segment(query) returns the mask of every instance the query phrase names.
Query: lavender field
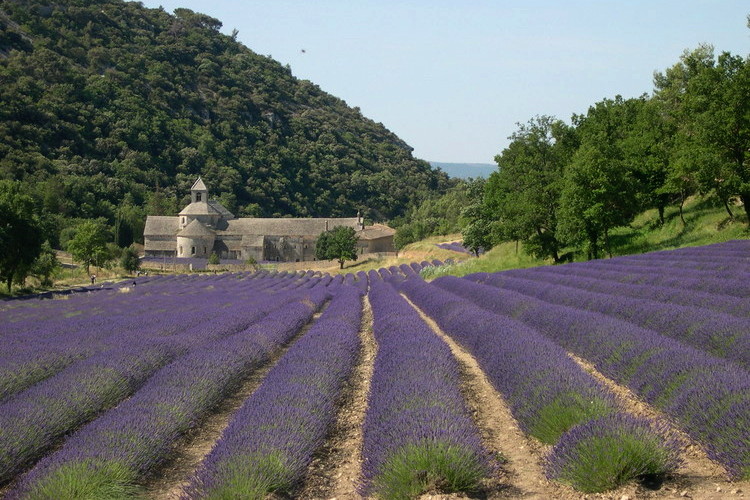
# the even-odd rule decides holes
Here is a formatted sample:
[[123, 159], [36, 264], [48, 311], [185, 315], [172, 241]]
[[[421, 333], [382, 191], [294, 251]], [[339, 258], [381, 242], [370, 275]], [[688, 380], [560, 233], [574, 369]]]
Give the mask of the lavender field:
[[0, 307], [0, 497], [10, 499], [201, 498], [416, 498], [421, 495], [456, 492], [460, 498], [576, 498], [595, 492], [650, 498], [738, 498], [750, 489], [750, 240], [740, 241], [558, 266], [422, 280], [420, 269], [441, 264], [438, 260], [334, 277], [318, 273], [252, 272], [144, 276], [118, 284], [96, 285], [53, 296], [5, 301]]

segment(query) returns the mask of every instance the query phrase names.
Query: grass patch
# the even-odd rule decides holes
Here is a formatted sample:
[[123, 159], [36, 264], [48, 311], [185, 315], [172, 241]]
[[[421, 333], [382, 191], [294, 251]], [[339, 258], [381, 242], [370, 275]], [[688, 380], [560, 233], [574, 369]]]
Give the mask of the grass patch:
[[[665, 223], [660, 225], [656, 209], [648, 210], [638, 215], [630, 225], [613, 229], [610, 234], [610, 243], [613, 256], [627, 255], [692, 246], [706, 245], [736, 239], [750, 239], [750, 233], [743, 213], [735, 207], [735, 220], [729, 220], [727, 212], [722, 206], [715, 206], [710, 199], [695, 196], [689, 199], [685, 204], [684, 211], [685, 224], [680, 220], [678, 207], [668, 207], [665, 211]], [[552, 260], [538, 259], [528, 255], [523, 250], [523, 245], [518, 245], [514, 242], [507, 242], [498, 245], [478, 258], [470, 258], [449, 266], [442, 266], [423, 275], [424, 279], [432, 279], [445, 275], [462, 276], [478, 272], [498, 272], [503, 270], [525, 268], [552, 264]], [[405, 247], [427, 248], [427, 244], [437, 238], [435, 237]], [[574, 248], [563, 248], [561, 254], [574, 251]], [[586, 255], [577, 255], [575, 260], [582, 260]], [[456, 239], [460, 239], [460, 235], [454, 235]]]
[[382, 467], [380, 473], [373, 481], [372, 490], [378, 498], [391, 499], [409, 499], [428, 492], [444, 493], [459, 492], [471, 493], [479, 490], [481, 481], [488, 473], [488, 468], [477, 454], [459, 445], [444, 442], [424, 440], [418, 443], [408, 444], [395, 451]]
[[601, 492], [614, 489], [630, 481], [637, 480], [647, 487], [657, 489], [665, 477], [679, 466], [678, 450], [679, 446], [677, 442], [664, 437], [663, 430], [654, 426], [646, 421], [620, 415], [611, 415], [577, 427], [566, 434], [554, 448], [546, 460], [545, 469], [549, 477], [569, 484], [580, 491], [588, 493]]
[[115, 500], [133, 498], [137, 497], [141, 493], [140, 489], [135, 483], [135, 473], [123, 465], [116, 462], [110, 462], [95, 464], [91, 461], [69, 463], [57, 469], [34, 485], [24, 497], [28, 500]]
[[539, 410], [533, 423], [530, 428], [530, 434], [546, 444], [555, 444], [565, 432], [579, 424], [611, 414], [613, 410], [612, 402], [594, 397], [592, 400], [587, 400], [579, 394], [570, 394], [559, 397]]
[[294, 473], [279, 453], [270, 453], [268, 454], [255, 454], [238, 457], [224, 464], [219, 464], [217, 475], [211, 480], [211, 484], [202, 486], [205, 490], [199, 496], [208, 500], [233, 500], [237, 499], [256, 500], [263, 500], [272, 492], [287, 492], [292, 489]]

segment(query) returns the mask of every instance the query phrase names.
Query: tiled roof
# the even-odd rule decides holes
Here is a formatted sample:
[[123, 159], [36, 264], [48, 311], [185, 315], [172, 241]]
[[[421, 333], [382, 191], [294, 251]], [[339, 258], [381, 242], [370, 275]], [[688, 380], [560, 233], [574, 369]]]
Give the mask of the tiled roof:
[[144, 229], [144, 237], [153, 236], [174, 236], [179, 230], [179, 217], [175, 216], [147, 216], [147, 217]]
[[220, 215], [219, 211], [208, 203], [209, 202], [201, 201], [199, 202], [191, 203], [182, 210], [179, 214], [180, 216], [187, 215]]
[[375, 224], [371, 226], [367, 226], [362, 230], [358, 232], [359, 238], [363, 240], [370, 240], [382, 238], [392, 236], [397, 232], [388, 226], [381, 224]]
[[177, 236], [184, 237], [215, 237], [215, 232], [210, 229], [200, 222], [200, 221], [196, 219], [191, 222], [177, 234]]
[[145, 239], [144, 250], [147, 251], [176, 251], [176, 241], [151, 240], [147, 238]]
[[227, 220], [234, 219], [234, 215], [230, 212], [222, 205], [218, 201], [214, 200], [209, 200], [208, 202], [209, 206], [219, 213], [220, 213], [223, 219]]
[[228, 226], [224, 233], [243, 235], [249, 234], [275, 236], [316, 236], [328, 229], [332, 229], [337, 226], [345, 226], [357, 229], [357, 217], [353, 218], [241, 218], [227, 221]]

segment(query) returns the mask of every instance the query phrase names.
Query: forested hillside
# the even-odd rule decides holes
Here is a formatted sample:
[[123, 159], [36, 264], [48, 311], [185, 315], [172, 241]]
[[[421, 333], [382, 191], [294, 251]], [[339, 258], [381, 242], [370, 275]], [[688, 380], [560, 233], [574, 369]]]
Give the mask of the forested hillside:
[[380, 221], [402, 214], [408, 205], [447, 187], [447, 177], [411, 155], [411, 148], [391, 132], [312, 83], [294, 78], [288, 68], [243, 46], [234, 37], [220, 34], [221, 21], [183, 8], [172, 13], [118, 0], [1, 0], [0, 5], [0, 179], [21, 181], [24, 191], [31, 194], [58, 230], [78, 219], [103, 217], [116, 229], [118, 242], [123, 245], [140, 235], [144, 214], [175, 213], [199, 173], [213, 194], [234, 213], [245, 216], [352, 216], [360, 208], [369, 217]]

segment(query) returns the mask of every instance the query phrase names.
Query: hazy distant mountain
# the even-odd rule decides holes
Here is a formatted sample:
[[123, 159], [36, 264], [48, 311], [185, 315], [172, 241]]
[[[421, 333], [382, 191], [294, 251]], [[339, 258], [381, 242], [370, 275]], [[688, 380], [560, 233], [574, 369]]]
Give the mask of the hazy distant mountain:
[[450, 177], [455, 178], [463, 178], [465, 179], [470, 177], [475, 178], [479, 177], [488, 178], [490, 174], [497, 169], [497, 165], [493, 164], [475, 163], [457, 163], [435, 162], [430, 162], [432, 167], [438, 167]]

